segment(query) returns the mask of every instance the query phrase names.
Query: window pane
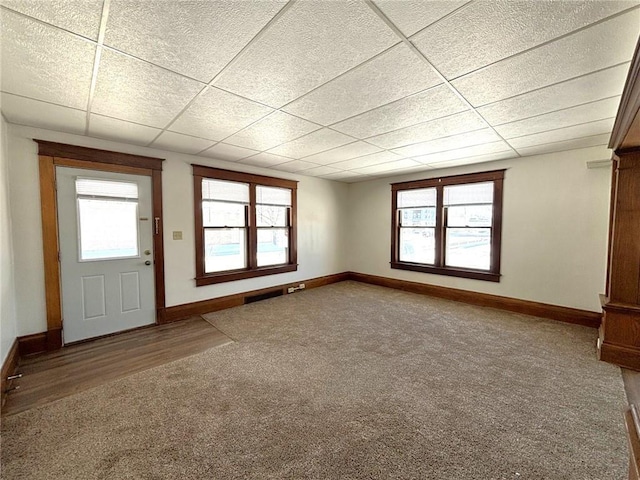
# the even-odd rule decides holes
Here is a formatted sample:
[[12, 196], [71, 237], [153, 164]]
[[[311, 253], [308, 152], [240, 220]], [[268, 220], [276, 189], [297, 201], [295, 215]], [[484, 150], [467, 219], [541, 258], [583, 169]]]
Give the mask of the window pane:
[[423, 207], [436, 206], [436, 188], [428, 188], [426, 189], [419, 189], [398, 191], [397, 204], [398, 208], [415, 207]]
[[487, 182], [483, 183], [477, 183], [449, 186], [444, 186], [444, 196], [443, 201], [444, 205], [455, 205], [487, 203], [489, 204], [493, 203], [493, 182]]
[[217, 180], [207, 179], [203, 179], [202, 184], [202, 199], [220, 200], [247, 203], [249, 202], [249, 185], [244, 183]]
[[491, 248], [491, 229], [487, 228], [448, 228], [446, 235], [446, 266], [461, 267], [486, 270], [490, 270]]
[[410, 226], [435, 226], [436, 222], [436, 208], [423, 208], [419, 209], [401, 209], [401, 225], [405, 227]]
[[399, 261], [429, 264], [434, 264], [435, 258], [435, 228], [400, 228], [400, 244]]
[[492, 205], [467, 205], [463, 206], [452, 206], [447, 208], [447, 226], [452, 227], [490, 227], [492, 224], [492, 213], [493, 209]]
[[246, 257], [246, 230], [242, 228], [230, 228], [226, 229], [205, 229], [205, 272], [207, 273], [247, 268]]
[[76, 191], [78, 196], [92, 196], [117, 198], [138, 199], [138, 186], [136, 183], [97, 179], [78, 178], [76, 181]]
[[78, 198], [78, 209], [80, 245], [80, 260], [96, 260], [113, 258], [134, 257], [139, 256], [138, 228], [138, 201], [121, 201], [115, 200]]
[[260, 186], [256, 186], [256, 202], [260, 204], [267, 204], [287, 206], [291, 206], [291, 190], [289, 189]]
[[289, 247], [288, 236], [288, 229], [277, 229], [271, 228], [269, 229], [258, 229], [258, 240], [257, 263], [258, 267], [272, 265], [283, 264], [288, 263], [288, 251]]
[[256, 208], [257, 220], [257, 224], [259, 227], [272, 226], [287, 226], [288, 224], [287, 220], [288, 208], [268, 205], [257, 205]]
[[245, 205], [241, 204], [210, 201], [203, 201], [202, 207], [203, 209], [203, 227], [245, 227]]

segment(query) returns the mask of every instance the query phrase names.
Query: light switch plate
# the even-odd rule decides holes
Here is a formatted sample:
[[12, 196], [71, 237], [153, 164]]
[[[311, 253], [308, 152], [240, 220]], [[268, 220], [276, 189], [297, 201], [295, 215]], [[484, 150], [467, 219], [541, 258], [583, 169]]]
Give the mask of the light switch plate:
[[182, 240], [182, 231], [173, 231], [173, 240]]

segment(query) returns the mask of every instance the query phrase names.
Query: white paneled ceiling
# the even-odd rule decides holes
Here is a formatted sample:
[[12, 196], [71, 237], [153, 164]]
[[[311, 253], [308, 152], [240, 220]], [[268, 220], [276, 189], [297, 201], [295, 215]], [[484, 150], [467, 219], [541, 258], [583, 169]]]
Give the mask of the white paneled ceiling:
[[1, 110], [8, 122], [96, 137], [284, 171], [350, 182], [384, 176], [607, 144], [633, 52], [640, 33], [640, 0], [295, 0], [238, 1], [234, 0], [1, 0]]

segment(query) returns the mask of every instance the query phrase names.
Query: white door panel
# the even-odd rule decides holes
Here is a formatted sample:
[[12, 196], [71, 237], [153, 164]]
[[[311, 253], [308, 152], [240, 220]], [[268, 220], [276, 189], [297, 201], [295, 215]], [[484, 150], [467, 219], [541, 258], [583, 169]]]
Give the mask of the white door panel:
[[58, 167], [56, 171], [59, 233], [60, 239], [63, 324], [64, 342], [68, 343], [155, 323], [151, 177], [144, 176]]

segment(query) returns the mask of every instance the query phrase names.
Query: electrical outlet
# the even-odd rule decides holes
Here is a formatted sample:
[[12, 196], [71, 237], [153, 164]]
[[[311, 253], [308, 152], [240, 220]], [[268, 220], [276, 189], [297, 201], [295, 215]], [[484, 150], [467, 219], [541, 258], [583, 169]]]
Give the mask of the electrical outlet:
[[305, 285], [306, 284], [302, 283], [299, 285], [299, 289], [305, 289]]
[[288, 291], [289, 295], [290, 294], [295, 292], [295, 288], [293, 287], [289, 287], [287, 291]]
[[182, 240], [182, 231], [174, 231], [172, 232], [173, 236], [173, 240]]

